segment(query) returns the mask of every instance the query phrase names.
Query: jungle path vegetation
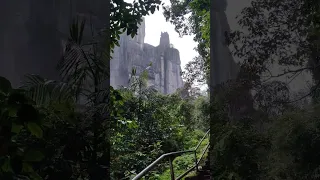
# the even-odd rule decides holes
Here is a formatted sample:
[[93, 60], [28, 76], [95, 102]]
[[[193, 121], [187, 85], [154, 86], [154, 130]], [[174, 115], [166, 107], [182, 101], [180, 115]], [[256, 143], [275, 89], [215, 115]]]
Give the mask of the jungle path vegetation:
[[[215, 89], [214, 103], [209, 103], [208, 94], [199, 91], [196, 83], [208, 83], [210, 67], [210, 0], [181, 1], [171, 0], [171, 5], [165, 7], [164, 16], [172, 23], [181, 34], [193, 34], [198, 45], [199, 56], [187, 65], [184, 73], [185, 87], [170, 95], [164, 95], [147, 86], [146, 72], [136, 76], [133, 68], [129, 87], [115, 89], [103, 86], [104, 81], [108, 76], [108, 58], [104, 42], [96, 42], [94, 37], [88, 44], [83, 37], [85, 23], [91, 23], [77, 17], [70, 28], [70, 37], [57, 68], [62, 77], [60, 81], [54, 81], [37, 75], [27, 74], [21, 88], [14, 88], [5, 77], [0, 77], [0, 179], [50, 179], [91, 179], [95, 180], [110, 179], [130, 179], [164, 153], [194, 148], [210, 125], [211, 138], [209, 155], [212, 178], [224, 180], [275, 180], [318, 179], [320, 170], [320, 147], [319, 64], [319, 6], [316, 0], [286, 0], [282, 1], [270, 0], [253, 0], [250, 6], [243, 9], [239, 17], [239, 23], [247, 32], [236, 31], [226, 35], [228, 44], [233, 47], [232, 54], [244, 60], [238, 64], [239, 72], [236, 78], [219, 85]], [[126, 31], [130, 35], [134, 36], [143, 16], [152, 13], [163, 6], [159, 0], [153, 0], [128, 3], [121, 0], [111, 1], [111, 46], [112, 50], [118, 43], [120, 34]], [[311, 87], [301, 95], [294, 94], [286, 83], [273, 78], [288, 75], [294, 75], [305, 71], [311, 73], [313, 80]], [[175, 158], [174, 165], [176, 174], [182, 173], [195, 163], [193, 154]], [[169, 166], [164, 162], [148, 174], [146, 178], [166, 180], [170, 179]], [[285, 67], [282, 73], [269, 75], [271, 79], [266, 80], [265, 74], [269, 72], [269, 66], [279, 64]], [[297, 47], [295, 52], [287, 49], [292, 46]], [[215, 119], [209, 119], [213, 111]]]

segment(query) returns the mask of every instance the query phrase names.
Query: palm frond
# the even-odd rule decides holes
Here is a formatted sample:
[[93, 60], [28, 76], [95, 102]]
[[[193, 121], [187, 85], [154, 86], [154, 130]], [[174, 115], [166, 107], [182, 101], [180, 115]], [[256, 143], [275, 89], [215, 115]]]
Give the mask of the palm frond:
[[70, 102], [74, 101], [74, 93], [73, 91], [74, 87], [72, 87], [66, 83], [51, 80], [47, 80], [38, 75], [37, 75], [30, 74], [25, 76], [25, 80], [23, 81], [23, 85], [21, 88], [27, 90], [26, 95], [36, 102], [37, 105], [41, 105], [45, 106], [49, 104], [51, 103], [49, 102], [64, 102], [68, 101]]
[[90, 62], [90, 59], [84, 49], [82, 44], [83, 34], [85, 23], [84, 19], [79, 26], [79, 21], [80, 20], [76, 19], [71, 26], [70, 31], [70, 37], [66, 43], [64, 51], [60, 60], [57, 66], [57, 68], [60, 72], [61, 77], [63, 81], [77, 85], [79, 88], [82, 86], [89, 74], [92, 74], [92, 67], [91, 69], [92, 62]]
[[57, 67], [63, 80], [69, 84], [74, 84], [77, 88], [78, 96], [84, 89], [88, 90], [92, 89], [95, 82], [95, 86], [103, 81], [106, 76], [107, 68], [108, 67], [106, 61], [102, 60], [98, 54], [102, 53], [95, 42], [91, 43], [83, 43], [83, 37], [85, 24], [85, 20], [82, 20], [79, 24], [79, 19], [75, 19], [70, 29], [70, 37], [68, 41], [65, 46], [64, 53], [63, 51], [62, 57]]
[[78, 44], [81, 44], [82, 42], [83, 35], [85, 24], [86, 23], [85, 19], [83, 19], [80, 25], [80, 30], [79, 27], [79, 22], [78, 24], [79, 20], [78, 17], [75, 19], [74, 19], [70, 29], [70, 41], [72, 41]]

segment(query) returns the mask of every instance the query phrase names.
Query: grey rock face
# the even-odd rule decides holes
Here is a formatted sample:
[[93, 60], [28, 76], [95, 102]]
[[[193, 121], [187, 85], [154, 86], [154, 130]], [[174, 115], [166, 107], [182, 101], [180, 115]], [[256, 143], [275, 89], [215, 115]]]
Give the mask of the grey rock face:
[[[69, 27], [74, 17], [78, 16], [87, 18], [87, 24], [84, 31], [86, 38], [91, 37], [91, 31], [90, 27], [92, 23], [96, 30], [103, 28], [106, 15], [104, 8], [109, 1], [97, 0], [88, 1], [86, 0], [48, 0], [44, 1], [26, 0], [12, 0], [2, 2], [0, 6], [0, 75], [9, 79], [15, 87], [19, 86], [25, 74], [38, 74], [48, 79], [58, 80], [60, 78], [56, 66], [61, 54], [63, 41], [68, 39], [69, 33]], [[145, 25], [143, 22], [137, 36], [133, 39], [125, 35], [121, 35], [120, 44], [122, 46], [116, 48], [111, 63], [111, 84], [116, 87], [120, 85], [127, 86], [132, 67], [136, 67], [138, 73], [147, 67], [152, 61], [153, 65], [149, 70], [149, 84], [154, 86], [162, 93], [173, 93], [177, 88], [182, 87], [182, 83], [179, 53], [178, 50], [169, 47], [169, 37], [167, 33], [163, 34], [160, 40], [161, 42], [157, 48], [144, 43]], [[163, 54], [163, 60], [161, 60], [161, 54]]]
[[[94, 24], [96, 29], [103, 27], [105, 14], [104, 8], [109, 1], [97, 0], [88, 1], [86, 0], [48, 0], [44, 1], [28, 0], [11, 0], [1, 2], [0, 9], [0, 75], [9, 79], [15, 87], [19, 85], [24, 75], [28, 73], [37, 74], [49, 79], [59, 79], [59, 75], [56, 66], [61, 54], [62, 48], [62, 40], [67, 40], [69, 33], [69, 29], [72, 19], [76, 16], [90, 17], [92, 24]], [[88, 19], [85, 31], [90, 34], [90, 24]]]
[[143, 22], [140, 26], [138, 31], [138, 35], [132, 38], [123, 33], [120, 37], [120, 47], [116, 47], [114, 50], [113, 58], [111, 61], [111, 66], [110, 70], [111, 74], [110, 80], [113, 87], [118, 88], [121, 86], [129, 86], [129, 79], [131, 75], [132, 68], [135, 68], [138, 75], [144, 71], [151, 64], [152, 64], [147, 71], [148, 71], [148, 86], [152, 86], [160, 92], [166, 94], [170, 94], [174, 92], [179, 88], [183, 87], [183, 83], [181, 75], [181, 71], [179, 51], [177, 49], [170, 47], [170, 41], [168, 33], [162, 33], [160, 39], [160, 43], [157, 47], [144, 43], [145, 31], [145, 23]]
[[219, 69], [217, 69], [216, 76], [218, 76], [218, 78], [212, 78], [216, 80], [214, 80], [214, 85], [215, 85], [226, 82], [226, 81], [234, 79], [237, 77], [239, 71], [239, 67], [231, 53], [226, 41], [225, 34], [229, 34], [230, 32], [230, 27], [228, 21], [226, 11], [225, 13], [227, 6], [227, 1], [225, 0], [216, 0], [212, 2], [215, 3], [215, 18], [210, 22], [216, 25], [216, 36], [217, 38], [215, 43], [213, 43], [213, 48], [216, 49], [217, 54], [214, 56], [216, 57], [215, 61], [217, 61], [219, 65]]

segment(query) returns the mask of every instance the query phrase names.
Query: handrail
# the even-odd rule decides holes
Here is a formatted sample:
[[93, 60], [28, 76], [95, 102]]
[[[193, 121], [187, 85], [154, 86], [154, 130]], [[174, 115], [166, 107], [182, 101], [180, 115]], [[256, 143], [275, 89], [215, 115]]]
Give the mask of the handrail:
[[148, 166], [132, 179], [133, 180], [137, 180], [142, 177], [148, 172], [157, 164], [163, 159], [166, 157], [174, 155], [187, 153], [190, 152], [195, 152], [192, 150], [189, 150], [187, 151], [172, 152], [168, 153], [162, 155], [152, 163]]
[[185, 172], [182, 174], [177, 178], [174, 180], [180, 180], [181, 179], [189, 173], [196, 168], [197, 168], [197, 167], [201, 161], [204, 156], [205, 152], [208, 150], [209, 146], [209, 145], [208, 143], [200, 158], [194, 166], [190, 168]]
[[[187, 153], [192, 153], [192, 151], [195, 155], [195, 165], [186, 172], [179, 176], [177, 179], [178, 180], [180, 179], [190, 172], [195, 168], [198, 170], [198, 165], [200, 162], [205, 153], [208, 148], [209, 144], [206, 147], [200, 159], [197, 162], [196, 152], [197, 150], [200, 146], [203, 141], [210, 131], [210, 129], [209, 129], [202, 138], [195, 148], [191, 150], [181, 151], [167, 153], [162, 155], [157, 159], [149, 165], [133, 178], [132, 180], [138, 180], [144, 176], [146, 174], [156, 165], [163, 159], [169, 156], [170, 157], [174, 155], [181, 155]], [[170, 164], [171, 179], [174, 180], [175, 180], [174, 175], [172, 164], [173, 159], [170, 158], [169, 162]]]
[[197, 150], [207, 135], [209, 133], [210, 129], [209, 129], [202, 138], [194, 150]]

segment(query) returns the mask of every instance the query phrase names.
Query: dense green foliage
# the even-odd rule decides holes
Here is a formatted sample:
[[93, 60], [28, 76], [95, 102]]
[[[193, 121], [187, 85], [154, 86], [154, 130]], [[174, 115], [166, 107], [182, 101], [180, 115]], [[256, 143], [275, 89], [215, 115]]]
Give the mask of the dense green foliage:
[[[1, 133], [8, 133], [2, 135], [4, 144], [2, 148], [2, 166], [1, 177], [29, 176], [32, 180], [36, 176], [40, 179], [46, 177], [50, 179], [55, 179], [62, 176], [72, 179], [84, 178], [97, 179], [97, 171], [89, 168], [98, 168], [92, 162], [94, 151], [91, 121], [83, 114], [91, 111], [76, 110], [72, 100], [63, 99], [55, 102], [34, 99], [27, 102], [27, 97], [32, 97], [32, 88], [19, 91], [12, 91], [10, 84], [6, 79], [2, 78], [2, 84], [7, 83], [8, 87], [2, 86], [2, 116]], [[117, 123], [112, 127], [111, 149], [112, 175], [113, 179], [128, 178], [140, 171], [164, 152], [168, 152], [194, 148], [205, 133], [200, 130], [194, 132], [197, 118], [189, 117], [190, 113], [197, 110], [188, 99], [182, 99], [177, 93], [169, 96], [162, 95], [151, 89], [141, 87], [137, 94], [134, 88], [116, 90], [112, 90], [112, 120]], [[187, 159], [176, 159], [174, 163], [180, 173], [193, 164], [193, 155], [189, 155]], [[164, 179], [168, 176], [167, 165], [164, 161], [154, 173], [165, 172]], [[102, 165], [104, 160], [103, 154], [97, 159]], [[51, 83], [36, 76], [32, 79], [42, 80], [48, 84]], [[104, 147], [102, 140], [98, 145]], [[53, 91], [46, 96], [53, 96]], [[16, 153], [12, 148], [17, 148]], [[203, 149], [205, 143], [199, 149]], [[201, 116], [200, 111], [197, 116]], [[12, 132], [14, 136], [9, 136]], [[25, 140], [30, 138], [30, 142]]]
[[[117, 108], [121, 118], [116, 121], [118, 125], [112, 137], [113, 138], [112, 151], [112, 165], [114, 168], [112, 172], [118, 180], [119, 179], [141, 171], [148, 165], [162, 154], [169, 152], [195, 148], [194, 141], [193, 144], [186, 145], [186, 142], [190, 142], [189, 134], [192, 133], [195, 126], [194, 118], [190, 117], [190, 114], [195, 110], [188, 100], [184, 100], [176, 94], [168, 96], [162, 95], [151, 89], [146, 89], [140, 90], [138, 95], [134, 95], [134, 91], [127, 89], [119, 90], [124, 102], [121, 106]], [[196, 142], [199, 141], [202, 137], [196, 136]]]

